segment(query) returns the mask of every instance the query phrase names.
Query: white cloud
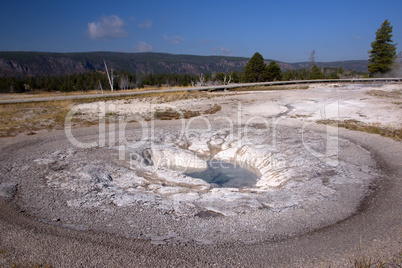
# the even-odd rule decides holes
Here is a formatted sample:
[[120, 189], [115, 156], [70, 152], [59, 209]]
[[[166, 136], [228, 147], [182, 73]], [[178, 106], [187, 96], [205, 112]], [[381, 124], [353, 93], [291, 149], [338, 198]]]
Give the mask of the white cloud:
[[232, 56], [232, 49], [225, 47], [216, 47], [211, 50], [214, 52], [219, 52], [219, 53], [224, 55], [227, 56]]
[[127, 36], [128, 34], [125, 29], [125, 23], [118, 16], [114, 15], [105, 16], [94, 22], [88, 23], [88, 32], [91, 39], [100, 39], [109, 40], [117, 38], [121, 38]]
[[152, 45], [146, 43], [142, 41], [137, 42], [137, 45], [134, 46], [134, 49], [138, 52], [153, 52], [154, 50], [152, 46]]
[[232, 51], [232, 49], [224, 47], [221, 47], [220, 50], [223, 54], [227, 55], [231, 55]]
[[181, 43], [185, 40], [183, 37], [177, 35], [175, 36], [169, 37], [169, 36], [165, 34], [164, 33], [163, 38], [168, 41], [170, 40], [171, 44], [177, 45]]
[[171, 43], [176, 45], [182, 43], [185, 39], [183, 37], [179, 36], [175, 35], [177, 36], [173, 36], [171, 39]]
[[139, 24], [138, 26], [139, 28], [143, 28], [150, 29], [152, 27], [153, 23], [151, 20], [148, 20], [144, 21], [145, 22]]

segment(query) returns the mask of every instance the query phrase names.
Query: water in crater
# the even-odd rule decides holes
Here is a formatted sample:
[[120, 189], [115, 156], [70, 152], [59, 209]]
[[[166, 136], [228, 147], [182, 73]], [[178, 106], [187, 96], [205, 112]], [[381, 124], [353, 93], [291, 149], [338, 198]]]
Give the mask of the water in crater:
[[195, 178], [202, 179], [209, 183], [214, 187], [242, 188], [247, 187], [253, 187], [256, 183], [259, 178], [258, 175], [239, 165], [234, 164], [222, 161], [212, 159], [212, 160], [207, 161], [208, 167], [205, 171], [199, 172], [185, 173], [185, 175]]

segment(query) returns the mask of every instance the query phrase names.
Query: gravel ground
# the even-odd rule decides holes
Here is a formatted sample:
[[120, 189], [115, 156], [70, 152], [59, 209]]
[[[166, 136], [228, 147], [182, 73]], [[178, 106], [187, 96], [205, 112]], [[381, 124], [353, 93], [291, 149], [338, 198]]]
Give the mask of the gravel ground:
[[[115, 126], [116, 134], [111, 130], [105, 135], [105, 146], [90, 148], [79, 148], [68, 140], [64, 131], [55, 131], [34, 136], [23, 136], [1, 139], [0, 216], [0, 265], [7, 267], [13, 264], [47, 264], [57, 267], [86, 266], [243, 266], [298, 267], [351, 266], [353, 260], [363, 254], [372, 258], [395, 258], [401, 251], [401, 202], [400, 195], [402, 171], [401, 160], [402, 143], [380, 136], [312, 124], [315, 120], [334, 117], [338, 119], [363, 118], [366, 123], [380, 123], [388, 127], [401, 127], [400, 104], [393, 99], [381, 98], [365, 93], [373, 89], [387, 91], [400, 90], [401, 84], [385, 84], [333, 86], [315, 85], [307, 90], [256, 92], [197, 100], [197, 109], [202, 102], [208, 108], [215, 103], [223, 108], [217, 114], [186, 120], [190, 143], [185, 146], [181, 134], [183, 121], [145, 121], [156, 129], [151, 139], [145, 138], [142, 146], [121, 146], [120, 125]], [[223, 157], [231, 156], [230, 147], [238, 153], [246, 151], [237, 141], [245, 139], [254, 146], [252, 153], [281, 155], [284, 165], [268, 171], [279, 176], [278, 183], [267, 180], [247, 189], [215, 188], [185, 177], [165, 167], [152, 170], [131, 165], [129, 153], [140, 155], [150, 142], [165, 148], [176, 148], [201, 155], [206, 153], [205, 144], [212, 144], [212, 136], [228, 129], [247, 129], [239, 139], [224, 139], [215, 153]], [[81, 142], [90, 142], [99, 139], [99, 127], [73, 129], [73, 136]], [[134, 123], [127, 126], [124, 137], [128, 141], [141, 141], [144, 136], [143, 124]], [[113, 105], [127, 117], [147, 108], [125, 102]], [[336, 164], [332, 161], [329, 144], [334, 135], [338, 135]], [[186, 110], [191, 109], [193, 101], [184, 100], [169, 104]], [[87, 104], [84, 115], [94, 116]], [[107, 130], [114, 129], [108, 124]]]

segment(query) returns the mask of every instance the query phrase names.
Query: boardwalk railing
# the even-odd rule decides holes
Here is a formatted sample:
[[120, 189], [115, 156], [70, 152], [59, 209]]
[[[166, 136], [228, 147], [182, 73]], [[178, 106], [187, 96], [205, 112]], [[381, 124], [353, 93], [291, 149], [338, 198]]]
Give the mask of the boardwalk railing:
[[80, 95], [64, 96], [42, 97], [34, 98], [14, 99], [10, 99], [0, 100], [0, 104], [15, 103], [42, 102], [49, 101], [73, 99], [87, 99], [96, 98], [119, 97], [131, 96], [147, 94], [164, 93], [174, 92], [193, 91], [221, 90], [238, 88], [262, 86], [287, 85], [296, 84], [325, 83], [354, 83], [377, 82], [401, 82], [402, 78], [355, 78], [351, 79], [331, 79], [309, 80], [278, 81], [270, 82], [248, 83], [243, 83], [223, 85], [206, 86], [185, 88], [157, 90], [126, 92], [122, 91], [118, 92], [101, 94], [90, 94]]

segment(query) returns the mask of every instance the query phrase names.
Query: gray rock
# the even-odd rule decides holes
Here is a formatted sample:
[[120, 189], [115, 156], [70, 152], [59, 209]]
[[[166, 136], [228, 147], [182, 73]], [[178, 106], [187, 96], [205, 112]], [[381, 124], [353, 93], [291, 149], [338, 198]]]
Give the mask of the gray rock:
[[17, 184], [6, 182], [4, 182], [0, 184], [0, 198], [6, 199], [10, 199], [14, 197], [16, 193], [17, 189]]
[[110, 173], [109, 173], [103, 168], [98, 166], [92, 165], [87, 165], [84, 169], [87, 174], [97, 183], [102, 182], [112, 181], [113, 179]]

